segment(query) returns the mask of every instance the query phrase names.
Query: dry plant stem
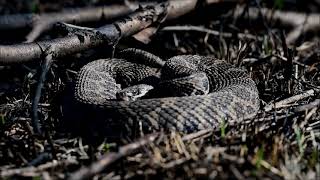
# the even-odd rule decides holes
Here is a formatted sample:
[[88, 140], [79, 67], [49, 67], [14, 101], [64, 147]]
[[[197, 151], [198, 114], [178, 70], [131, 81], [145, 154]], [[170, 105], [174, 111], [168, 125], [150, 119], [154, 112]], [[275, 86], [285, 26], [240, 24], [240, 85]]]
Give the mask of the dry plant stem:
[[32, 177], [38, 175], [39, 175], [44, 171], [49, 169], [53, 169], [60, 166], [63, 167], [69, 166], [70, 165], [74, 165], [78, 164], [78, 162], [74, 160], [70, 159], [66, 160], [59, 161], [53, 160], [53, 161], [43, 164], [42, 164], [36, 167], [30, 166], [32, 167], [25, 167], [14, 169], [0, 169], [0, 177], [4, 178], [7, 177], [11, 177], [15, 175], [17, 175], [27, 177]]
[[300, 106], [294, 109], [296, 110], [293, 111], [297, 112], [301, 112], [311, 109], [315, 108], [320, 106], [320, 99], [317, 99], [311, 102], [311, 103]]
[[[289, 83], [293, 83], [291, 82], [292, 80], [293, 68], [293, 59], [291, 49], [288, 48], [285, 37], [285, 33], [283, 31], [280, 35], [281, 39], [282, 47], [284, 54], [284, 55], [287, 60], [285, 63], [286, 68], [285, 66], [284, 70], [285, 69], [284, 75], [287, 80], [288, 78]], [[289, 85], [289, 92], [291, 91], [291, 87]]]
[[41, 68], [41, 72], [40, 76], [35, 93], [34, 100], [33, 98], [32, 105], [32, 123], [34, 130], [36, 134], [43, 135], [43, 131], [41, 130], [45, 130], [44, 135], [46, 138], [51, 148], [52, 156], [55, 160], [56, 158], [56, 153], [55, 148], [52, 141], [50, 134], [45, 126], [46, 125], [42, 122], [42, 124], [44, 127], [41, 129], [39, 124], [38, 107], [40, 101], [42, 89], [44, 85], [46, 78], [47, 73], [49, 70], [51, 66], [53, 61], [52, 56], [53, 55], [52, 50], [54, 50], [50, 48], [46, 50], [52, 52], [48, 52], [46, 57]]
[[311, 89], [301, 94], [293, 96], [283, 100], [279, 101], [274, 104], [270, 104], [266, 106], [265, 106], [264, 110], [267, 112], [272, 110], [273, 109], [281, 108], [282, 107], [294, 102], [304, 99], [308, 97], [314, 96], [315, 94], [315, 93], [319, 92], [319, 89], [315, 90], [313, 89]]
[[42, 66], [41, 70], [41, 74], [39, 79], [35, 93], [35, 95], [32, 104], [32, 123], [35, 133], [40, 134], [41, 134], [41, 131], [39, 123], [38, 109], [38, 105], [40, 101], [42, 88], [43, 88], [46, 77], [46, 75], [51, 66], [53, 59], [52, 60], [52, 55], [50, 52], [45, 59]]
[[[91, 165], [91, 166], [87, 168], [83, 168], [71, 175], [70, 179], [86, 179], [92, 177], [96, 174], [104, 170], [110, 165], [120, 159], [127, 156], [132, 154], [143, 147], [144, 146], [154, 141], [163, 134], [156, 133], [154, 134], [148, 135], [143, 137], [135, 142], [129, 144], [121, 147], [117, 153], [112, 152], [107, 154], [99, 160]], [[212, 129], [208, 130], [204, 130], [184, 136], [181, 140], [185, 142], [186, 141], [194, 140], [203, 137], [201, 138], [206, 137], [211, 135], [214, 131], [215, 130]]]
[[[188, 25], [184, 25], [186, 26], [168, 26], [161, 29], [163, 31], [195, 31], [207, 33], [211, 35], [218, 36], [222, 35], [220, 36], [227, 38], [232, 38], [234, 34], [226, 32], [221, 32], [210, 29], [204, 27]], [[262, 38], [258, 36], [256, 36], [249, 34], [242, 33], [238, 33], [234, 35], [236, 36], [240, 39], [251, 39], [256, 40], [254, 39], [262, 40]]]
[[156, 134], [151, 134], [143, 137], [135, 142], [128, 144], [124, 146], [120, 147], [118, 152], [111, 152], [102, 157], [101, 159], [96, 162], [95, 162], [88, 167], [82, 168], [71, 175], [69, 179], [72, 180], [88, 179], [92, 177], [98, 173], [104, 170], [110, 165], [118, 160], [135, 152], [139, 149], [148, 144], [155, 141], [160, 134], [158, 133], [154, 133]]
[[[155, 133], [153, 134], [147, 135], [132, 143], [120, 147], [118, 152], [112, 152], [105, 155], [99, 160], [95, 162], [88, 167], [86, 167], [82, 168], [71, 175], [69, 179], [73, 180], [86, 179], [90, 178], [104, 170], [109, 166], [120, 159], [127, 156], [131, 155], [146, 145], [156, 141], [158, 139], [162, 140], [162, 138], [164, 134], [162, 133]], [[209, 130], [203, 130], [194, 133], [188, 134], [179, 139], [184, 142], [189, 141], [194, 141], [198, 139], [207, 137], [213, 134], [216, 130], [212, 129], [207, 129]], [[178, 135], [173, 135], [176, 136]]]
[[[289, 12], [277, 10], [272, 10], [265, 8], [260, 8], [262, 9], [251, 7], [248, 10], [248, 17], [245, 16], [245, 18], [249, 18], [251, 20], [257, 20], [260, 15], [260, 11], [264, 18], [270, 22], [275, 22], [279, 23], [284, 26], [289, 26], [294, 27], [292, 31], [287, 34], [286, 40], [287, 44], [291, 44], [295, 42], [301, 35], [302, 33], [310, 31], [319, 31], [320, 29], [320, 14], [317, 13], [307, 14], [295, 12]], [[241, 7], [238, 7], [234, 13], [234, 17], [237, 18], [241, 17], [242, 14], [245, 9], [242, 5]]]
[[216, 131], [213, 129], [205, 129], [207, 130], [202, 130], [194, 133], [188, 134], [182, 137], [182, 140], [185, 141], [192, 141], [196, 140], [200, 138], [206, 137], [211, 135]]
[[193, 10], [196, 6], [198, 0], [187, 0], [183, 1], [177, 0], [173, 0], [166, 6], [162, 5], [148, 6], [153, 8], [141, 8], [132, 14], [127, 18], [113, 22], [114, 23], [103, 26], [84, 33], [76, 34], [72, 34], [62, 38], [31, 43], [8, 45], [0, 45], [0, 65], [7, 65], [27, 62], [47, 56], [42, 50], [51, 47], [55, 49], [54, 54], [55, 58], [61, 57], [99, 46], [104, 44], [113, 45], [121, 38], [132, 35], [138, 32], [156, 22], [161, 21], [162, 18], [171, 19], [176, 18]]

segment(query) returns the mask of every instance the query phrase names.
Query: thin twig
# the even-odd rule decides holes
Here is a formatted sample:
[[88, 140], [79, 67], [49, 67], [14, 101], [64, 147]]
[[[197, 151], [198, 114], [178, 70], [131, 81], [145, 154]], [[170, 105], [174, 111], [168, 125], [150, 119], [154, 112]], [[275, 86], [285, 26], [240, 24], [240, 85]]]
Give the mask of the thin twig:
[[[77, 171], [71, 175], [69, 179], [75, 180], [75, 179], [79, 180], [80, 179], [86, 179], [92, 177], [96, 174], [104, 170], [109, 166], [120, 159], [124, 157], [128, 156], [132, 154], [146, 145], [150, 143], [155, 141], [158, 137], [162, 137], [163, 133], [155, 133], [143, 137], [140, 139], [132, 143], [120, 147], [118, 152], [113, 152], [109, 153], [104, 156], [99, 160], [95, 162], [88, 167], [83, 168]], [[184, 137], [180, 138], [180, 145], [184, 142], [207, 137], [211, 135], [216, 131], [213, 129], [207, 129], [209, 130], [204, 130], [186, 135]], [[167, 164], [168, 168], [175, 164]], [[181, 163], [188, 159], [188, 158], [184, 159], [183, 159]], [[174, 135], [175, 137], [178, 135]]]
[[28, 26], [32, 26], [32, 30], [26, 37], [26, 42], [32, 42], [36, 39], [45, 31], [49, 29], [57, 22], [66, 22], [79, 23], [97, 21], [103, 19], [111, 19], [117, 17], [123, 16], [131, 13], [139, 7], [139, 3], [131, 3], [129, 4], [117, 5], [113, 5], [98, 7], [81, 8], [67, 9], [61, 12], [50, 13], [38, 14], [22, 14], [8, 15], [0, 16], [0, 29], [10, 29], [23, 28]]
[[293, 110], [296, 112], [302, 112], [307, 110], [312, 109], [316, 107], [319, 107], [320, 105], [320, 99], [317, 99], [308, 104], [302, 105], [298, 107], [297, 107]]
[[60, 167], [58, 166], [66, 167], [70, 165], [74, 165], [80, 163], [75, 160], [70, 159], [66, 160], [63, 160], [59, 161], [53, 160], [53, 161], [42, 164], [36, 167], [30, 166], [31, 167], [27, 167], [12, 169], [1, 169], [0, 173], [0, 177], [2, 178], [11, 177], [15, 175], [31, 177], [37, 175], [50, 168]]
[[96, 174], [102, 171], [108, 167], [108, 166], [122, 158], [128, 156], [149, 143], [155, 141], [158, 136], [159, 138], [159, 133], [154, 133], [156, 134], [152, 134], [145, 136], [138, 140], [134, 142], [121, 147], [120, 147], [118, 152], [111, 152], [105, 155], [99, 160], [95, 162], [88, 167], [81, 168], [81, 169], [72, 174], [71, 175], [69, 179], [74, 180], [87, 179], [92, 177]]
[[[211, 34], [209, 35], [220, 36], [227, 38], [232, 38], [234, 35], [231, 33], [225, 32], [221, 32], [206, 28], [205, 27], [188, 25], [183, 25], [185, 26], [167, 26], [161, 29], [163, 31], [196, 31]], [[258, 36], [255, 36], [250, 34], [240, 33], [236, 33], [235, 35], [240, 39], [254, 39], [262, 40], [262, 38]]]
[[37, 86], [32, 104], [32, 122], [35, 133], [40, 134], [42, 134], [42, 131], [39, 124], [38, 107], [39, 102], [41, 97], [42, 88], [43, 88], [47, 73], [49, 70], [51, 66], [53, 60], [52, 57], [52, 52], [46, 56], [41, 68], [41, 73]]
[[288, 104], [304, 99], [308, 97], [316, 95], [314, 94], [320, 91], [312, 89], [311, 89], [301, 94], [293, 96], [283, 100], [279, 101], [274, 104], [273, 103], [266, 106], [265, 106], [264, 110], [267, 112], [272, 111], [270, 110], [280, 108], [287, 105]]
[[207, 130], [202, 130], [194, 133], [188, 134], [182, 137], [182, 140], [185, 141], [189, 141], [194, 140], [205, 137], [212, 135], [212, 133], [216, 130], [212, 129], [205, 129]]
[[[316, 13], [309, 14], [294, 12], [276, 10], [272, 10], [265, 8], [257, 8], [252, 7], [248, 8], [248, 18], [251, 20], [258, 20], [261, 14], [263, 18], [270, 22], [274, 22], [278, 23], [283, 26], [290, 26], [293, 28], [291, 32], [289, 32], [287, 37], [286, 40], [287, 44], [291, 44], [295, 42], [301, 35], [303, 33], [310, 31], [319, 31], [320, 29], [320, 14]], [[241, 17], [244, 11], [245, 11], [245, 7], [243, 6], [239, 6], [234, 13], [234, 18], [236, 18]]]

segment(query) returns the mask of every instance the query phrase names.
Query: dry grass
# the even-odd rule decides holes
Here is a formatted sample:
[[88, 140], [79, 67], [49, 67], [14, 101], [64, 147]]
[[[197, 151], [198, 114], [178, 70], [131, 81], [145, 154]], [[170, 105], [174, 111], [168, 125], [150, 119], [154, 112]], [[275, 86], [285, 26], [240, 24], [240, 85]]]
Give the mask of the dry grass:
[[[120, 41], [120, 46], [140, 47], [164, 58], [179, 54], [194, 54], [211, 55], [247, 69], [250, 74], [257, 84], [261, 100], [261, 110], [255, 119], [245, 121], [241, 124], [233, 124], [227, 121], [218, 129], [190, 135], [181, 134], [174, 132], [160, 132], [153, 140], [125, 155], [118, 160], [110, 164], [101, 172], [95, 174], [94, 178], [108, 179], [135, 178], [167, 178], [171, 179], [198, 178], [216, 178], [221, 179], [230, 178], [241, 179], [256, 178], [279, 179], [315, 179], [320, 178], [319, 150], [320, 146], [320, 103], [319, 99], [320, 83], [319, 65], [320, 59], [320, 41], [318, 37], [302, 41], [298, 47], [289, 47], [292, 52], [292, 56], [286, 54], [287, 49], [282, 37], [282, 30], [275, 27], [257, 31], [241, 27], [238, 32], [250, 32], [250, 37], [258, 37], [254, 39], [241, 36], [224, 37], [197, 31], [160, 31], [149, 45], [142, 45], [132, 40]], [[15, 177], [54, 178], [63, 179], [68, 177], [82, 167], [87, 166], [99, 159], [105, 154], [112, 152], [118, 153], [119, 148], [128, 143], [139, 143], [139, 138], [133, 139], [125, 138], [121, 139], [103, 138], [92, 143], [92, 139], [75, 136], [66, 131], [62, 121], [64, 116], [61, 110], [65, 100], [70, 94], [66, 93], [74, 81], [75, 73], [88, 56], [92, 57], [92, 51], [65, 58], [58, 62], [54, 63], [49, 73], [39, 110], [41, 118], [45, 125], [45, 129], [48, 134], [45, 138], [33, 135], [30, 118], [31, 101], [38, 78], [37, 73], [38, 63], [31, 63], [23, 65], [7, 67], [0, 67], [0, 177], [4, 178]], [[207, 28], [216, 29], [223, 28], [226, 33], [231, 31], [233, 27], [228, 26], [228, 21], [223, 23], [210, 20], [203, 25]], [[292, 57], [292, 61], [287, 61], [288, 57]], [[96, 133], [91, 130], [87, 129], [91, 133]], [[295, 99], [289, 99], [296, 95]]]

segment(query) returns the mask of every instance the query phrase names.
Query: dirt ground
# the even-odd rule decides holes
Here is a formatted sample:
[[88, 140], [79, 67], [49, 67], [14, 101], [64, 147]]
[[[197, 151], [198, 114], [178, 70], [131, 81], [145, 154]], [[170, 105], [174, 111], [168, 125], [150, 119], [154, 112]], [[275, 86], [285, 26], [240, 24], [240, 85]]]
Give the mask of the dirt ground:
[[[96, 59], [110, 57], [113, 48], [109, 46], [102, 46], [60, 57], [53, 62], [47, 73], [37, 111], [43, 133], [37, 134], [32, 123], [33, 103], [42, 70], [43, 59], [10, 65], [0, 65], [0, 179], [18, 179], [28, 177], [34, 179], [132, 179], [136, 178], [151, 179], [303, 179], [320, 179], [319, 151], [320, 147], [320, 44], [319, 27], [302, 33], [292, 40], [289, 36], [294, 27], [284, 22], [262, 18], [249, 19], [246, 15], [234, 16], [236, 9], [240, 6], [239, 2], [231, 1], [211, 4], [204, 6], [200, 5], [191, 12], [176, 19], [163, 22], [147, 44], [132, 36], [121, 39], [115, 50], [131, 47], [142, 49], [152, 53], [164, 59], [177, 55], [186, 54], [210, 55], [246, 69], [258, 86], [260, 101], [260, 109], [256, 117], [237, 124], [225, 122], [218, 129], [202, 131], [190, 134], [167, 131], [153, 132], [146, 134], [141, 133], [135, 137], [113, 136], [111, 132], [119, 130], [112, 127], [92, 125], [94, 116], [82, 116], [81, 111], [70, 105], [73, 101], [73, 90], [77, 71], [85, 64]], [[7, 16], [11, 14], [60, 12], [64, 8], [89, 7], [124, 3], [122, 1], [107, 1], [99, 0], [83, 1], [0, 0], [0, 16]], [[241, 1], [241, 5], [248, 9], [253, 8], [260, 10], [266, 8], [272, 11], [291, 12], [297, 14], [320, 14], [320, 2], [316, 0], [305, 1], [300, 0], [257, 1]], [[0, 27], [0, 45], [21, 44], [32, 28], [7, 29]], [[49, 40], [65, 36], [53, 28], [44, 32], [35, 41]], [[118, 19], [114, 18], [107, 20], [98, 20], [76, 24], [85, 27], [99, 27]]]

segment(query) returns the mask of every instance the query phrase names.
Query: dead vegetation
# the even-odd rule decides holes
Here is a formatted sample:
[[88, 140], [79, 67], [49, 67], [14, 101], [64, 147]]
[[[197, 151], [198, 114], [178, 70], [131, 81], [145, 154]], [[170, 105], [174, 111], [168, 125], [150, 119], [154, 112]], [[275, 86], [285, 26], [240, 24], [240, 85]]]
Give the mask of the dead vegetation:
[[[41, 47], [41, 42], [56, 43], [41, 48], [35, 51], [24, 51], [26, 44], [19, 44], [31, 38], [23, 39], [31, 31], [17, 30], [14, 34], [12, 29], [3, 31], [0, 35], [0, 44], [7, 44], [0, 46], [0, 90], [0, 178], [15, 178], [30, 177], [48, 179], [77, 179], [94, 178], [105, 179], [150, 178], [192, 178], [243, 179], [254, 178], [285, 179], [318, 179], [320, 175], [319, 150], [320, 140], [320, 103], [319, 99], [320, 83], [319, 65], [320, 55], [319, 24], [307, 25], [311, 13], [315, 19], [319, 18], [318, 1], [312, 1], [300, 7], [299, 1], [282, 0], [269, 3], [257, 1], [243, 2], [239, 5], [235, 2], [223, 2], [216, 4], [208, 0], [191, 7], [192, 12], [179, 18], [184, 13], [178, 12], [174, 20], [166, 19], [153, 20], [142, 26], [138, 23], [135, 30], [128, 28], [121, 17], [88, 23], [79, 27], [62, 23], [61, 27], [48, 29], [39, 36], [39, 40], [29, 44], [36, 49]], [[202, 131], [191, 134], [181, 134], [174, 132], [155, 132], [147, 135], [141, 134], [135, 138], [102, 136], [94, 127], [85, 126], [91, 119], [87, 116], [84, 122], [79, 116], [67, 126], [65, 122], [71, 109], [68, 103], [72, 99], [71, 88], [75, 80], [75, 76], [80, 67], [90, 61], [112, 55], [114, 44], [116, 49], [131, 47], [144, 49], [164, 58], [180, 54], [194, 54], [211, 55], [247, 69], [258, 86], [261, 102], [261, 109], [257, 117], [238, 124], [224, 122], [219, 129]], [[105, 43], [106, 33], [102, 39], [96, 39], [97, 26], [121, 22], [125, 30], [120, 32], [130, 32], [125, 36], [121, 36], [111, 43]], [[91, 36], [84, 44], [71, 45], [61, 51], [54, 46], [62, 47], [59, 40], [68, 37], [75, 38]], [[304, 21], [297, 20], [293, 25], [291, 14], [288, 21], [283, 22], [279, 13], [285, 13], [289, 11], [298, 16], [303, 16]], [[5, 58], [8, 52], [1, 49], [15, 46], [25, 46], [19, 51], [14, 50], [10, 57], [23, 62], [15, 63]], [[33, 123], [35, 111], [43, 133], [38, 134]], [[137, 34], [133, 38], [129, 36], [148, 26], [148, 28]], [[7, 18], [5, 6], [0, 11]], [[37, 106], [32, 105], [38, 95]], [[38, 7], [47, 7], [45, 2]], [[258, 11], [259, 16], [249, 11]], [[81, 124], [85, 124], [83, 129], [78, 129]], [[270, 10], [267, 16], [260, 16]], [[38, 85], [42, 75], [42, 85]], [[62, 6], [57, 2], [54, 7]], [[91, 26], [96, 29], [82, 28]], [[30, 53], [37, 54], [31, 58]], [[81, 134], [70, 130], [83, 132]], [[145, 9], [139, 10], [143, 13]]]

